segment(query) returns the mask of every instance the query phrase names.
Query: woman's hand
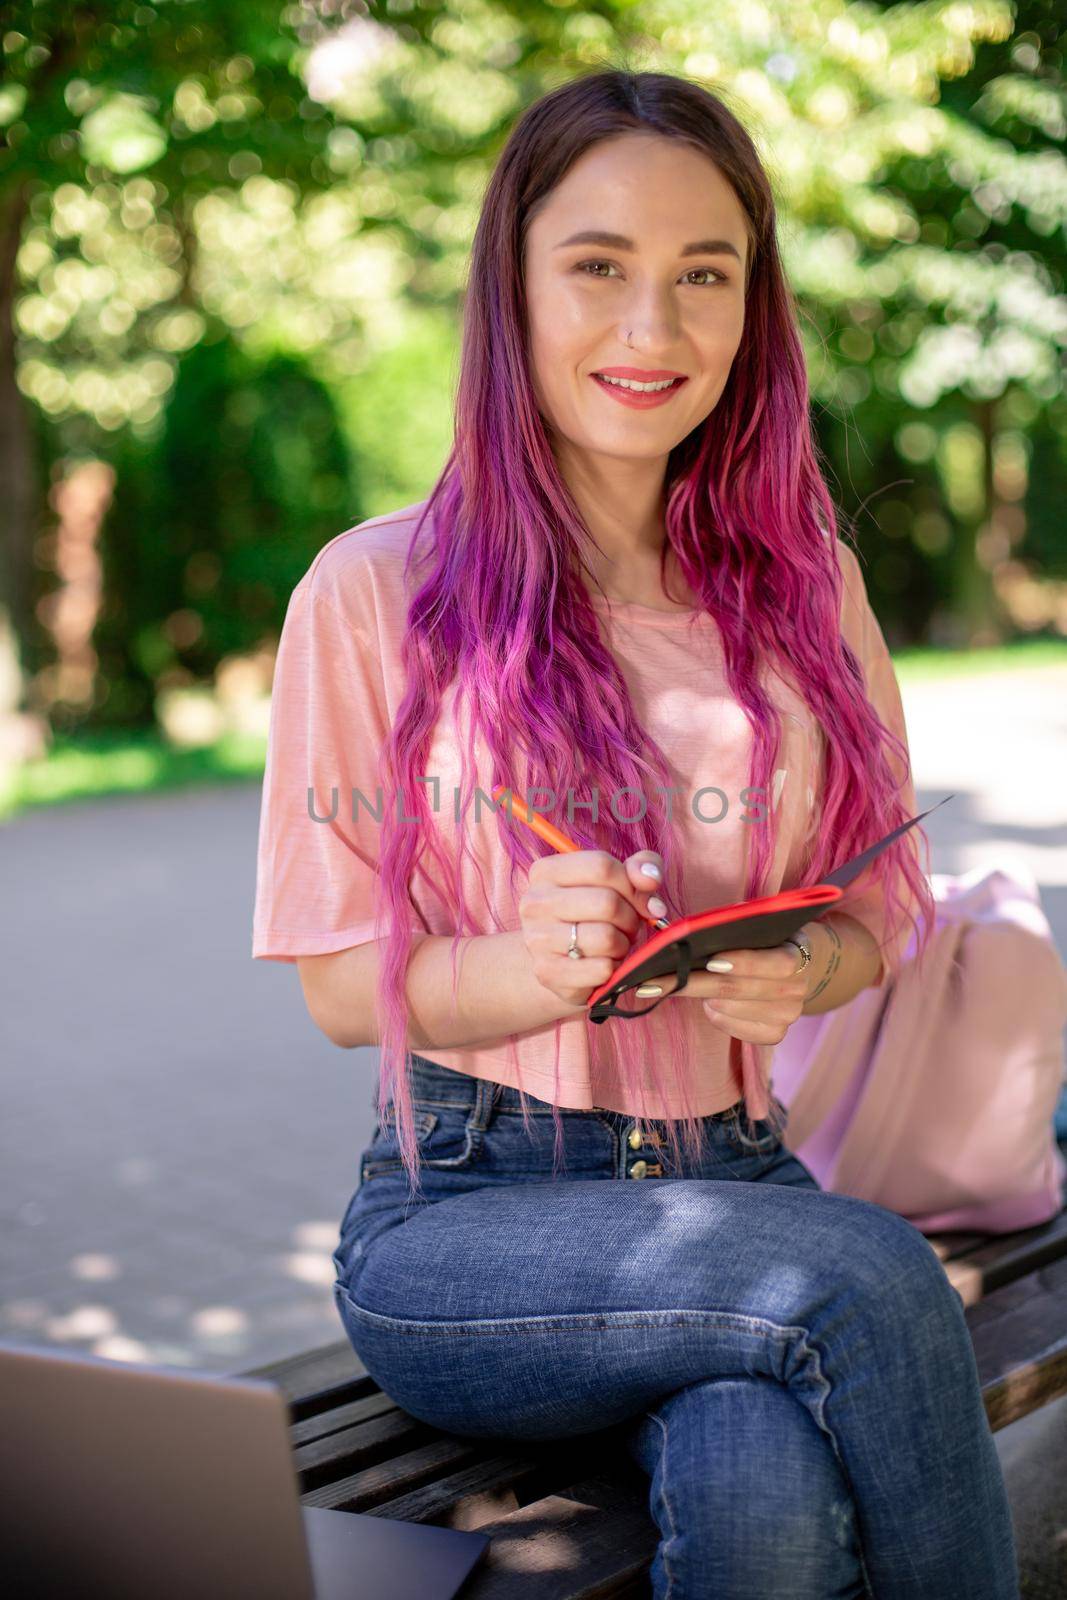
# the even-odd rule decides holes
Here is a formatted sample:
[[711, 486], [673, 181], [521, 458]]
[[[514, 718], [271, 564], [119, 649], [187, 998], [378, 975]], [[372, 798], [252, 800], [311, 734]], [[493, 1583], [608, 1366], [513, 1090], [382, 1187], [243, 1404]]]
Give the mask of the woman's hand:
[[[727, 1035], [759, 1044], [778, 1044], [792, 1023], [802, 1014], [809, 978], [808, 969], [796, 972], [800, 959], [795, 945], [782, 944], [767, 948], [722, 951], [713, 959], [717, 962], [730, 961], [733, 971], [721, 974], [698, 968], [691, 972], [680, 997], [701, 1000], [708, 1018]], [[648, 860], [661, 867], [661, 858], [651, 852], [641, 852], [626, 863], [634, 883], [641, 883], [639, 866]], [[678, 981], [671, 975], [650, 980], [645, 998], [658, 998], [650, 992], [656, 987], [669, 999]], [[653, 916], [661, 913], [663, 907], [650, 907]]]
[[[667, 906], [658, 899], [663, 859], [653, 851], [639, 851], [622, 862], [604, 850], [584, 850], [539, 857], [533, 864], [518, 908], [522, 932], [535, 974], [541, 985], [581, 1012], [592, 993], [607, 981], [629, 951], [644, 920], [667, 914]], [[576, 924], [581, 960], [567, 957], [572, 922]], [[659, 878], [641, 871], [646, 862], [657, 868]]]
[[[802, 1014], [807, 988], [808, 973], [795, 971], [800, 959], [795, 945], [783, 944], [763, 949], [725, 950], [712, 959], [732, 962], [733, 970], [728, 973], [710, 973], [700, 967], [691, 972], [680, 998], [702, 999], [706, 1016], [728, 1036], [758, 1044], [775, 1044], [781, 1041], [791, 1024]], [[675, 975], [654, 978], [646, 988], [659, 987], [668, 998], [677, 984]]]
[[[643, 920], [669, 914], [659, 895], [659, 879], [642, 871], [647, 863], [662, 875], [662, 857], [653, 851], [639, 851], [622, 862], [601, 849], [540, 856], [533, 864], [519, 906], [520, 924], [536, 977], [543, 986], [577, 1011], [585, 1009], [589, 996], [606, 981], [629, 952]], [[801, 1015], [807, 992], [807, 972], [796, 973], [799, 957], [794, 945], [781, 945], [765, 949], [724, 951], [714, 959], [733, 962], [730, 974], [692, 971], [680, 998], [702, 1000], [708, 1017], [728, 1035], [756, 1043], [779, 1043], [790, 1025]], [[572, 921], [577, 924], [581, 960], [566, 955]], [[652, 981], [669, 999], [678, 980], [672, 974]]]

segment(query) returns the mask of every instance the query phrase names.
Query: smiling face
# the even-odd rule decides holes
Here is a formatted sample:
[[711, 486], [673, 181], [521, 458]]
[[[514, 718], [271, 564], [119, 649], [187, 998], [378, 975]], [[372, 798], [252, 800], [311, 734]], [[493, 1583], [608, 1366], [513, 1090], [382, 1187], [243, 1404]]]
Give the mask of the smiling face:
[[[745, 214], [732, 187], [710, 159], [684, 142], [636, 131], [603, 140], [586, 151], [548, 195], [530, 223], [526, 238], [525, 279], [532, 373], [538, 405], [558, 445], [602, 456], [659, 461], [710, 414], [722, 393], [743, 334], [748, 243]], [[663, 398], [638, 396], [594, 376], [605, 372], [642, 375], [650, 381], [670, 373], [678, 378]], [[569, 242], [575, 234], [615, 236], [613, 240]]]

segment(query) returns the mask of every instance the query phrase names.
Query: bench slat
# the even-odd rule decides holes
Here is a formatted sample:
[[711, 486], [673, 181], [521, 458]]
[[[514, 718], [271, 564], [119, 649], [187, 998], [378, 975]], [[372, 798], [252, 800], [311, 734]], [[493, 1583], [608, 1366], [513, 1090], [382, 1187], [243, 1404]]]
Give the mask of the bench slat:
[[441, 1436], [433, 1428], [392, 1405], [380, 1415], [353, 1427], [341, 1427], [294, 1448], [294, 1459], [303, 1487], [312, 1488], [344, 1476], [349, 1479], [355, 1473], [410, 1454], [415, 1448]]
[[1061, 1211], [1055, 1218], [1034, 1228], [990, 1238], [979, 1246], [945, 1264], [948, 1275], [967, 1305], [976, 1304], [986, 1296], [1018, 1278], [1067, 1254], [1067, 1211]]
[[478, 1530], [492, 1538], [485, 1560], [464, 1585], [464, 1600], [510, 1600], [527, 1590], [539, 1600], [619, 1600], [626, 1596], [646, 1596], [651, 1593], [647, 1572], [658, 1545], [658, 1530], [649, 1513], [647, 1482], [633, 1474], [620, 1479], [599, 1475], [576, 1483], [563, 1494], [551, 1495], [492, 1522], [482, 1524]]
[[942, 1261], [952, 1260], [964, 1255], [988, 1242], [990, 1235], [973, 1232], [947, 1232], [927, 1234], [928, 1241]]
[[[506, 1439], [484, 1440], [482, 1458], [473, 1465], [432, 1484], [377, 1506], [375, 1514], [465, 1528], [477, 1528], [490, 1519], [556, 1493], [567, 1493], [576, 1479], [604, 1474], [605, 1462], [615, 1458], [613, 1441], [618, 1429], [612, 1428], [589, 1435], [574, 1436], [563, 1441], [527, 1441], [520, 1443]], [[505, 1490], [512, 1503], [505, 1506], [487, 1504], [486, 1488]], [[492, 1460], [498, 1476], [490, 1477], [481, 1469]]]
[[372, 1514], [468, 1530], [479, 1529], [486, 1523], [511, 1513], [529, 1500], [542, 1498], [543, 1467], [536, 1460], [516, 1455], [493, 1455], [473, 1462], [466, 1468], [411, 1492], [383, 1502], [374, 1508]]
[[1067, 1258], [1061, 1258], [1001, 1288], [965, 1312], [972, 1336], [985, 1406], [994, 1432], [1067, 1392]]
[[375, 1392], [378, 1387], [366, 1372], [347, 1339], [343, 1339], [244, 1371], [238, 1376], [265, 1379], [274, 1383], [282, 1390], [298, 1420], [329, 1404], [335, 1392], [339, 1396], [348, 1390], [350, 1399]]
[[301, 1494], [302, 1504], [363, 1512], [368, 1512], [388, 1500], [474, 1463], [486, 1455], [478, 1440], [463, 1440], [447, 1435], [435, 1435], [417, 1448], [388, 1458]]
[[395, 1403], [376, 1386], [367, 1396], [352, 1401], [342, 1400], [326, 1409], [291, 1424], [291, 1433], [294, 1444], [305, 1445], [327, 1437], [332, 1433], [355, 1427], [397, 1410]]

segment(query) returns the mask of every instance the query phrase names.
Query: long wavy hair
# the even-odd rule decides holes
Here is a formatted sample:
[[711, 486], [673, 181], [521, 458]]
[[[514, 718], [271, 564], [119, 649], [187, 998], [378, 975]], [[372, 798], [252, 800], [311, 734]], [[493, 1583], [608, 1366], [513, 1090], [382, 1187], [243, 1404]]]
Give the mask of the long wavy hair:
[[[486, 190], [470, 261], [452, 449], [417, 521], [405, 568], [409, 601], [403, 650], [406, 690], [380, 758], [380, 776], [418, 821], [400, 826], [386, 805], [375, 904], [384, 941], [375, 1000], [380, 1048], [379, 1107], [392, 1101], [403, 1164], [416, 1191], [419, 1165], [408, 1071], [406, 973], [412, 946], [409, 886], [418, 863], [453, 910], [453, 996], [459, 940], [474, 932], [461, 886], [462, 827], [458, 852], [442, 852], [419, 776], [445, 691], [454, 683], [468, 723], [460, 810], [466, 816], [475, 787], [488, 797], [498, 785], [586, 795], [672, 784], [664, 754], [640, 724], [581, 577], [591, 536], [559, 471], [531, 383], [523, 263], [528, 224], [576, 159], [600, 140], [641, 129], [683, 142], [709, 157], [732, 186], [745, 213], [749, 242], [743, 338], [715, 411], [669, 453], [665, 482], [664, 582], [668, 549], [721, 634], [728, 683], [754, 730], [749, 786], [766, 794], [782, 727], [760, 678], [767, 664], [798, 686], [825, 734], [824, 801], [804, 880], [812, 882], [907, 819], [890, 759], [908, 761], [906, 747], [883, 726], [866, 696], [861, 666], [839, 631], [842, 580], [834, 547], [839, 522], [817, 461], [797, 311], [780, 259], [773, 191], [749, 134], [722, 101], [700, 84], [665, 73], [598, 69], [554, 89], [524, 111], [510, 133]], [[594, 1064], [611, 1056], [636, 1105], [645, 1069], [661, 1093], [663, 1060], [676, 1067], [682, 1115], [664, 1121], [674, 1159], [697, 1153], [701, 1135], [691, 1093], [699, 1059], [686, 1000], [661, 1004], [667, 1039], [644, 1016], [584, 1024]], [[609, 807], [593, 822], [586, 809], [564, 824], [581, 848], [606, 849], [622, 861], [641, 848], [663, 854], [663, 898], [681, 908], [687, 900], [669, 817], [617, 820]], [[930, 938], [934, 900], [914, 852], [917, 824], [866, 870], [883, 883], [895, 936], [910, 893], [921, 954]], [[731, 1060], [749, 1122], [783, 1123], [753, 1045], [731, 1038]], [[550, 848], [507, 813], [505, 802], [491, 819], [509, 860], [516, 907], [532, 862]], [[776, 805], [763, 824], [749, 828], [746, 898], [761, 895], [777, 832]], [[562, 1149], [557, 1022], [554, 1118], [557, 1169]], [[492, 770], [473, 773], [473, 739], [480, 734], [491, 754]], [[513, 1036], [509, 1043], [528, 1128], [526, 1095]]]

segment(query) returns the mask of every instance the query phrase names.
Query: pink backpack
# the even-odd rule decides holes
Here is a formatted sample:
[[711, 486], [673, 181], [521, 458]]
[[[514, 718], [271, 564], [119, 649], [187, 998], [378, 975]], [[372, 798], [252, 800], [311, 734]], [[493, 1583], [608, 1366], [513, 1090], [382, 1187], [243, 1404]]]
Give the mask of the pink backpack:
[[825, 1189], [863, 1198], [904, 1215], [925, 1233], [959, 1230], [1004, 1233], [1044, 1223], [1062, 1209], [1067, 1168], [1057, 1146], [1053, 1121], [1064, 1078], [1063, 1028], [1067, 1017], [1067, 971], [1055, 945], [1035, 880], [1015, 864], [997, 868], [980, 867], [963, 876], [930, 875], [937, 913], [921, 982], [917, 976], [914, 934], [896, 982], [865, 990], [836, 1011], [798, 1019], [773, 1053], [772, 1089], [789, 1111], [786, 1143]]

